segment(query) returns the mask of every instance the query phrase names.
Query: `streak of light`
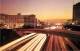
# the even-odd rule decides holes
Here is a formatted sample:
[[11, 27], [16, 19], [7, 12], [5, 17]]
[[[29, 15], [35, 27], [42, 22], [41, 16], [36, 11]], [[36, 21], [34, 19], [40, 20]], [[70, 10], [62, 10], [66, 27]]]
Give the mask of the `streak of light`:
[[63, 40], [63, 39], [64, 38], [59, 36], [59, 40], [62, 50], [62, 51], [66, 51], [67, 49], [65, 44]]
[[56, 37], [58, 36], [55, 36], [54, 39], [54, 50], [56, 51], [57, 49], [57, 44], [56, 39], [57, 41]]
[[[67, 50], [67, 49], [62, 37], [54, 35], [50, 35], [50, 36], [46, 50], [47, 51], [52, 51], [52, 47], [53, 47], [53, 50], [56, 51], [63, 49], [62, 50], [62, 51]], [[54, 45], [54, 46], [51, 45], [55, 44]]]
[[22, 51], [30, 49], [35, 45], [36, 45], [36, 43], [40, 41], [40, 39], [44, 37], [46, 35], [42, 34], [39, 34], [38, 36], [33, 39], [29, 42], [27, 43], [17, 51]]
[[48, 43], [46, 50], [47, 51], [49, 50], [49, 46], [51, 37], [50, 36]]
[[[35, 41], [34, 42], [28, 49], [27, 47], [25, 51], [32, 51], [36, 46], [37, 45], [39, 44], [43, 37], [47, 36], [45, 35], [40, 35], [42, 36], [38, 37], [39, 38]], [[40, 47], [39, 46], [39, 48], [40, 48]]]
[[78, 51], [78, 49], [68, 38], [64, 38], [69, 45], [71, 46], [74, 51]]
[[50, 50], [51, 51], [52, 51], [52, 47], [53, 41], [53, 35], [50, 35], [49, 41], [47, 46], [46, 51]]
[[36, 34], [34, 33], [32, 33], [23, 37], [13, 41], [1, 47], [0, 46], [0, 51], [2, 51], [15, 44], [19, 42], [20, 41], [21, 41], [26, 38], [30, 37], [31, 36]]
[[37, 46], [34, 50], [35, 51], [39, 51], [43, 48], [42, 47], [44, 44], [47, 38], [46, 35], [45, 36]]
[[51, 35], [51, 39], [50, 43], [51, 41], [49, 48], [50, 51], [52, 51], [52, 47], [53, 41], [53, 35]]
[[15, 47], [23, 43], [28, 40], [37, 36], [39, 34], [35, 34], [37, 35], [31, 36], [30, 37], [23, 40], [19, 42], [14, 45], [10, 46], [11, 47], [5, 50], [10, 50]]
[[56, 38], [57, 50], [60, 50], [59, 40], [59, 36], [56, 36]]

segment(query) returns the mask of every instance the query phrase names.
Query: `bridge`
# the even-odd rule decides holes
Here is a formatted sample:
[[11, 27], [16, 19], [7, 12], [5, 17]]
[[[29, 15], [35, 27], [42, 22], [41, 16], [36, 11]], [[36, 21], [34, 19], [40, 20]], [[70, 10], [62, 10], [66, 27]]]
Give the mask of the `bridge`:
[[[58, 30], [54, 29], [56, 30], [48, 29], [15, 29], [12, 31], [16, 31], [20, 36], [24, 36], [11, 42], [1, 47], [0, 46], [0, 51], [45, 51], [43, 50], [48, 51], [52, 51], [53, 50], [58, 51], [59, 50], [64, 51], [69, 50], [69, 49], [70, 46], [71, 50], [78, 51], [76, 50], [80, 50], [78, 46], [77, 48], [76, 44], [75, 46], [73, 42], [70, 41], [74, 40], [77, 41], [78, 40], [80, 42], [79, 38], [80, 40], [80, 32], [74, 31], [60, 30]], [[26, 36], [27, 33], [32, 33], [27, 35]], [[69, 47], [67, 46], [68, 44], [69, 46]]]
[[39, 33], [50, 34], [54, 34], [54, 35], [66, 37], [78, 40], [80, 39], [80, 32], [76, 31], [71, 31], [65, 30], [61, 30], [57, 29], [59, 30], [55, 29], [56, 30], [50, 29], [17, 29], [15, 30], [18, 34], [18, 31], [20, 35], [22, 35], [28, 33], [28, 32], [33, 33]]

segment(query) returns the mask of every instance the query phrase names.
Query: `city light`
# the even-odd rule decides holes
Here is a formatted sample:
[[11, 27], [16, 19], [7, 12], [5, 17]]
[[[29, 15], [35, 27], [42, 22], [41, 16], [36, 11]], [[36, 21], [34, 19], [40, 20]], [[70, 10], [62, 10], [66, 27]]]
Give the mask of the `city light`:
[[32, 13], [21, 13], [21, 15], [32, 15]]
[[56, 26], [52, 26], [51, 29], [56, 29]]
[[0, 16], [0, 32], [1, 36], [0, 43], [0, 51], [79, 51], [80, 49], [80, 0], [1, 0], [1, 6], [0, 11], [1, 9]]

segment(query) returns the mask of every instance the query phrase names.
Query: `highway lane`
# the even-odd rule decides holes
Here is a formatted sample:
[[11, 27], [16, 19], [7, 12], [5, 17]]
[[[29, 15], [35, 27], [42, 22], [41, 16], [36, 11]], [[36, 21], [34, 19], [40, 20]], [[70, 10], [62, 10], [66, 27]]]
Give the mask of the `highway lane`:
[[68, 38], [64, 38], [69, 45], [71, 46], [74, 51], [79, 50]]
[[[70, 51], [68, 50], [78, 51], [79, 49], [71, 40], [71, 39], [65, 37], [59, 36], [58, 36], [55, 34], [48, 34], [50, 35], [40, 33], [36, 34], [38, 33], [33, 33], [28, 35], [27, 35], [18, 39], [7, 44], [1, 47], [0, 46], [0, 51], [4, 51], [2, 50], [7, 51]], [[71, 46], [71, 50], [70, 48]], [[53, 28], [52, 27], [52, 29], [53, 29]], [[54, 29], [55, 29], [55, 28], [54, 27]], [[29, 40], [29, 41], [28, 42], [28, 40]], [[80, 41], [79, 40], [79, 42], [80, 42]], [[22, 44], [24, 45], [21, 45]], [[19, 47], [20, 46], [22, 47]]]
[[[47, 35], [46, 34], [42, 34], [38, 33], [40, 34], [32, 33], [30, 34], [25, 36], [11, 42], [1, 47], [0, 46], [0, 51], [33, 51], [31, 50], [37, 51], [35, 50], [40, 51], [42, 49], [45, 42], [47, 38]], [[29, 40], [29, 41], [28, 42], [28, 40]], [[23, 44], [23, 45], [22, 46], [22, 44]], [[20, 46], [22, 47], [19, 47]]]
[[[32, 51], [33, 50], [33, 51], [44, 51], [45, 50], [45, 51], [68, 51], [68, 50], [74, 50], [74, 51], [78, 51], [79, 49], [76, 47], [76, 45], [74, 45], [74, 43], [72, 42], [67, 38], [66, 37], [56, 36], [56, 35], [53, 35], [51, 34], [51, 35], [49, 35], [49, 38], [47, 36], [46, 34], [41, 34], [41, 33], [40, 34], [37, 34], [38, 35], [34, 34], [35, 37], [31, 39], [31, 37], [33, 37], [33, 36], [29, 37], [31, 40], [27, 42], [23, 46], [21, 45], [21, 47], [19, 48], [17, 47], [17, 49], [16, 50], [14, 50], [14, 48], [16, 48], [15, 46], [20, 45], [20, 43], [22, 43], [23, 42], [24, 43], [24, 41], [27, 41], [26, 37], [24, 40], [23, 38], [19, 38], [19, 39], [23, 39], [23, 40], [20, 41], [20, 43], [18, 42], [8, 47], [6, 47], [9, 44], [5, 45], [4, 46], [0, 48], [0, 51], [3, 51], [4, 50], [6, 51], [7, 50], [7, 51]], [[67, 45], [69, 45], [72, 49], [69, 49], [69, 47]], [[44, 46], [45, 43], [47, 44], [47, 46]], [[10, 43], [9, 43], [10, 44], [13, 43], [14, 41]], [[6, 47], [6, 49], [4, 47]], [[50, 39], [48, 40], [48, 39]], [[27, 35], [28, 36], [28, 35]], [[24, 36], [25, 37], [25, 36]], [[17, 40], [16, 41], [17, 41]], [[47, 41], [47, 42], [46, 42]], [[19, 43], [19, 44], [18, 43]], [[45, 48], [44, 47], [45, 47]], [[44, 48], [44, 49], [43, 49]], [[13, 50], [12, 50], [13, 49]]]
[[31, 33], [31, 34], [25, 36], [13, 41], [1, 47], [0, 46], [0, 51], [6, 50], [10, 50], [23, 43], [26, 41], [31, 40], [29, 39], [33, 38], [37, 36], [35, 33]]
[[[38, 36], [33, 39], [29, 42], [24, 45], [24, 46], [17, 50], [18, 51], [33, 51], [31, 50], [37, 51], [35, 50], [40, 51], [41, 48], [46, 39], [47, 38], [45, 34], [39, 34]], [[42, 46], [41, 44], [42, 42]], [[41, 46], [40, 47], [40, 45], [41, 45]]]
[[[49, 40], [47, 41], [48, 42], [46, 48], [42, 49], [47, 51], [70, 51], [70, 50], [73, 50], [73, 51], [78, 51], [79, 49], [76, 47], [76, 45], [75, 46], [74, 43], [69, 40], [69, 38], [63, 37], [62, 36], [52, 35], [52, 34], [49, 35]], [[69, 48], [71, 47], [72, 49]], [[48, 29], [48, 28], [45, 28]], [[70, 45], [68, 46], [68, 45]], [[69, 46], [70, 46], [70, 47]]]
[[[45, 46], [46, 48], [42, 49], [46, 51], [69, 51], [69, 50], [72, 50], [72, 51], [78, 51], [79, 50], [78, 47], [76, 45], [75, 46], [73, 42], [71, 42], [71, 40], [69, 40], [68, 38], [62, 37], [61, 36], [56, 36], [56, 35], [50, 35], [47, 45]], [[70, 49], [70, 47], [72, 48]], [[69, 47], [69, 46], [71, 46]], [[68, 46], [69, 45], [69, 46]]]

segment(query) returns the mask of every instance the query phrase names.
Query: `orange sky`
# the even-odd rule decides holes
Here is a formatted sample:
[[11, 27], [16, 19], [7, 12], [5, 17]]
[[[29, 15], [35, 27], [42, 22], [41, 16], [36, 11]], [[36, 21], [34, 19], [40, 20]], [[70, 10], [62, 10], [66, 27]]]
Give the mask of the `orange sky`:
[[70, 19], [56, 19], [50, 20], [52, 19], [48, 20], [41, 20], [44, 22], [51, 22], [49, 23], [58, 22], [68, 22], [66, 21]]
[[[63, 22], [67, 20], [68, 19], [72, 19], [73, 5], [73, 0], [1, 0], [1, 9], [0, 7], [1, 13], [12, 14], [13, 15], [19, 13], [30, 13], [35, 14], [38, 19], [42, 20], [46, 20], [56, 22]], [[79, 1], [80, 1], [80, 0], [75, 0], [74, 1], [74, 3], [78, 2]]]

